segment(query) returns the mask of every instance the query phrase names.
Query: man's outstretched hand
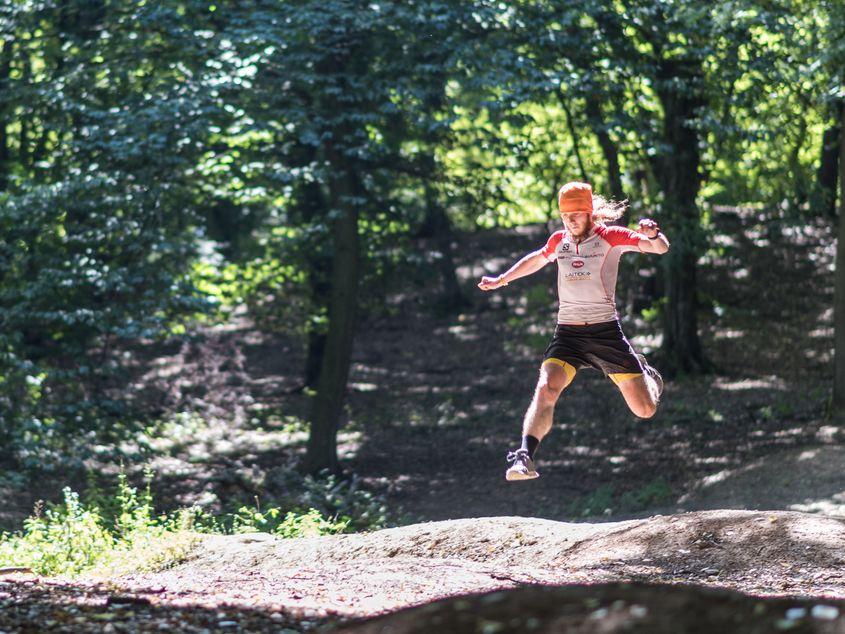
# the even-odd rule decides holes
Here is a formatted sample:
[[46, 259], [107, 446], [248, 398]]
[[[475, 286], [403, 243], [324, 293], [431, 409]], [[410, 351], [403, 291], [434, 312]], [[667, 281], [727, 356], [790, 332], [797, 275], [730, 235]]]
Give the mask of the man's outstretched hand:
[[643, 218], [639, 220], [638, 232], [649, 238], [655, 238], [660, 232], [660, 228], [657, 222], [649, 218]]
[[483, 276], [477, 286], [483, 291], [487, 291], [494, 290], [503, 286], [506, 286], [508, 283], [503, 280], [502, 276], [493, 277], [489, 276]]

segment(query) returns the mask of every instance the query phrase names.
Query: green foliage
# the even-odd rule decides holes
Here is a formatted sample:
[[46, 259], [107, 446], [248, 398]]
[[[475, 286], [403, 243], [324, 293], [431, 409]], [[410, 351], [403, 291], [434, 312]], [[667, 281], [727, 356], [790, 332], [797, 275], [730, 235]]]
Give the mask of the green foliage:
[[351, 531], [371, 530], [384, 528], [390, 525], [390, 519], [386, 502], [378, 496], [362, 487], [360, 479], [356, 476], [344, 479], [330, 474], [322, 474], [317, 477], [308, 476], [305, 480], [305, 492], [301, 498], [303, 505], [309, 508], [316, 508], [328, 517], [336, 517], [346, 522]]
[[615, 496], [613, 487], [609, 485], [601, 485], [588, 495], [577, 499], [570, 504], [569, 509], [569, 514], [578, 517], [585, 517], [612, 514], [615, 503]]
[[3, 127], [0, 170], [0, 407], [5, 411], [0, 424], [0, 451], [30, 465], [52, 462], [70, 451], [62, 444], [89, 431], [116, 430], [127, 409], [125, 400], [108, 390], [121, 383], [124, 357], [112, 353], [122, 342], [161, 336], [180, 318], [204, 310], [204, 302], [186, 278], [196, 246], [197, 226], [194, 168], [212, 127], [225, 117], [205, 83], [217, 73], [205, 64], [218, 48], [204, 5], [188, 2], [180, 10], [151, 3], [126, 4], [45, 3], [16, 3], [1, 10], [0, 82], [4, 84], [0, 123]]
[[[128, 567], [134, 571], [157, 569], [173, 564], [185, 554], [195, 539], [190, 531], [193, 519], [193, 511], [180, 511], [170, 515], [156, 516], [148, 487], [142, 494], [128, 484], [123, 474], [118, 477], [117, 491], [110, 498], [97, 489], [92, 490], [86, 501], [68, 487], [63, 490], [63, 503], [49, 506], [26, 520], [22, 532], [0, 535], [0, 565], [25, 566], [42, 575], [71, 575], [117, 567]], [[103, 502], [101, 507], [95, 500]]]
[[619, 505], [622, 509], [634, 512], [644, 510], [667, 503], [673, 497], [673, 492], [670, 486], [660, 478], [656, 479], [633, 491], [627, 491], [620, 496]]
[[301, 247], [296, 237], [288, 230], [276, 229], [271, 231], [268, 240], [273, 248], [266, 248], [263, 256], [242, 262], [232, 262], [216, 265], [209, 262], [198, 263], [194, 267], [193, 278], [198, 288], [207, 294], [218, 305], [222, 318], [238, 306], [246, 306], [257, 327], [264, 331], [303, 336], [312, 330], [323, 331], [326, 323], [325, 308], [310, 295], [308, 285], [308, 276], [302, 268], [293, 263], [297, 261], [297, 249]]
[[526, 307], [530, 313], [547, 311], [550, 307], [554, 305], [554, 298], [551, 294], [547, 284], [534, 284], [525, 291]]
[[63, 490], [63, 503], [46, 507], [27, 519], [20, 532], [0, 534], [0, 566], [25, 566], [42, 575], [65, 575], [123, 573], [160, 569], [177, 563], [184, 558], [201, 533], [233, 534], [263, 531], [285, 538], [316, 536], [379, 528], [387, 523], [386, 510], [372, 495], [357, 488], [355, 482], [348, 484], [330, 478], [319, 481], [311, 480], [302, 500], [312, 500], [323, 508], [334, 509], [333, 514], [314, 508], [284, 510], [276, 506], [266, 508], [243, 506], [234, 513], [212, 516], [196, 508], [183, 509], [166, 514], [156, 514], [150, 488], [150, 475], [143, 491], [129, 485], [126, 476], [120, 474], [115, 492], [109, 495], [92, 485], [85, 501], [68, 487]]
[[624, 491], [619, 491], [611, 485], [601, 485], [589, 494], [573, 501], [569, 507], [569, 515], [585, 517], [630, 513], [635, 513], [654, 508], [668, 503], [673, 498], [673, 490], [662, 478], [656, 478], [637, 489]]
[[28, 566], [38, 573], [46, 575], [71, 574], [92, 568], [104, 561], [115, 548], [115, 537], [105, 528], [103, 519], [96, 508], [85, 508], [80, 502], [79, 495], [66, 488], [63, 492], [64, 505], [48, 508], [43, 516], [35, 516], [25, 520], [23, 532], [18, 535], [3, 535], [0, 539], [0, 565]]
[[644, 308], [641, 312], [643, 319], [648, 322], [653, 323], [658, 321], [662, 312], [665, 307], [666, 299], [662, 297], [652, 303], [648, 308]]
[[263, 511], [258, 507], [257, 502], [255, 507], [241, 507], [232, 517], [232, 525], [231, 529], [233, 533], [269, 532], [284, 538], [311, 537], [348, 532], [349, 520], [334, 520], [327, 519], [316, 509], [310, 509], [302, 513], [291, 511], [283, 513], [279, 507], [270, 507]]
[[[15, 446], [31, 452], [33, 446], [48, 445], [58, 435], [68, 437], [125, 414], [125, 405], [103, 393], [93, 394], [120, 376], [120, 359], [109, 352], [119, 341], [159, 336], [177, 315], [200, 311], [203, 305], [179, 271], [191, 248], [187, 241], [176, 242], [164, 227], [141, 228], [148, 210], [132, 209], [131, 195], [118, 202], [116, 191], [81, 189], [71, 185], [38, 190], [7, 199], [0, 209], [0, 225], [6, 239], [0, 243], [0, 322], [3, 326], [0, 336], [0, 399], [8, 413], [4, 420], [5, 450]], [[112, 197], [112, 206], [99, 203], [101, 196]], [[119, 213], [114, 204], [127, 203]]]
[[[262, 330], [301, 336], [326, 333], [333, 264], [342, 244], [335, 231], [338, 219], [355, 215], [363, 290], [357, 304], [372, 313], [384, 312], [387, 292], [415, 276], [429, 280], [431, 254], [412, 251], [411, 235], [545, 221], [554, 215], [554, 190], [567, 179], [588, 179], [603, 193], [629, 197], [634, 211], [655, 211], [674, 241], [664, 275], [679, 270], [674, 254], [688, 252], [692, 261], [708, 247], [706, 204], [756, 204], [763, 220], [806, 211], [814, 199], [821, 141], [843, 99], [843, 9], [833, 0], [739, 0], [490, 2], [486, 0], [417, 2], [301, 1], [125, 3], [47, 1], [2, 3], [0, 20], [0, 454], [32, 467], [85, 459], [74, 449], [117, 437], [132, 418], [125, 353], [133, 344], [184, 330], [192, 318], [222, 320], [244, 304]], [[643, 313], [650, 321], [673, 306], [664, 302]], [[543, 307], [543, 298], [530, 291], [527, 304]]]

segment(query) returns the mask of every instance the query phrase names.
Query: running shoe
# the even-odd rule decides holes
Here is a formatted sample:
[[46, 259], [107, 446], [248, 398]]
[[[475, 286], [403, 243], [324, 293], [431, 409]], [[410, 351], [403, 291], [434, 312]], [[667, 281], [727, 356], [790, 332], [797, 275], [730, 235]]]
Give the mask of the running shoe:
[[506, 472], [506, 480], [511, 481], [533, 479], [539, 477], [539, 473], [536, 471], [534, 462], [526, 449], [518, 449], [507, 454], [507, 461], [511, 464]]

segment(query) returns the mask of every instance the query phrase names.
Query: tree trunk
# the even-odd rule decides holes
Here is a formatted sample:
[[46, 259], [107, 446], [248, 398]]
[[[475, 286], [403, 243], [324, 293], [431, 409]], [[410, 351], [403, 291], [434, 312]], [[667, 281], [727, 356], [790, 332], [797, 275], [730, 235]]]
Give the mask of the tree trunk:
[[701, 215], [695, 203], [700, 184], [700, 159], [698, 134], [691, 123], [702, 100], [695, 87], [702, 82], [699, 65], [694, 62], [666, 62], [661, 71], [664, 88], [658, 91], [664, 111], [663, 130], [663, 142], [666, 149], [659, 162], [659, 179], [663, 193], [662, 222], [672, 243], [670, 252], [663, 257], [667, 303], [664, 313], [664, 335], [663, 348], [670, 373], [697, 373], [709, 369], [709, 364], [703, 355], [698, 334], [696, 265], [700, 249], [701, 231]]
[[[8, 99], [0, 95], [0, 192], [6, 191], [8, 186], [8, 178], [10, 166], [10, 161], [9, 140], [7, 130], [7, 117], [10, 110], [5, 100]], [[11, 55], [12, 43], [7, 40], [3, 45], [2, 53], [0, 51], [0, 83], [4, 83], [8, 81], [10, 75]]]
[[836, 412], [841, 415], [845, 415], [845, 108], [840, 108], [839, 174], [839, 214], [837, 239], [835, 276], [834, 325], [834, 372], [833, 405]]
[[462, 292], [457, 276], [452, 247], [453, 233], [451, 223], [438, 198], [437, 193], [427, 179], [424, 186], [426, 206], [426, 218], [420, 235], [431, 237], [439, 254], [436, 264], [439, 271], [442, 285], [440, 302], [443, 309], [447, 312], [458, 312], [470, 303]]
[[[452, 245], [454, 235], [451, 222], [441, 202], [437, 184], [443, 181], [443, 171], [436, 157], [436, 148], [447, 145], [447, 128], [433, 125], [429, 122], [422, 122], [420, 130], [428, 148], [421, 160], [421, 164], [424, 172], [422, 176], [425, 198], [426, 216], [419, 234], [433, 238], [436, 250], [441, 255], [436, 259], [442, 285], [440, 303], [443, 310], [450, 313], [459, 311], [470, 303], [461, 290], [456, 273]], [[432, 117], [444, 111], [446, 100], [446, 90], [447, 78], [445, 73], [439, 72], [431, 75], [431, 89], [426, 94], [424, 101], [426, 111]], [[435, 66], [443, 66], [442, 52], [429, 56], [428, 62]]]
[[830, 218], [836, 218], [836, 195], [837, 175], [839, 171], [840, 144], [842, 112], [845, 102], [838, 100], [833, 108], [836, 122], [825, 130], [823, 136], [819, 167], [817, 171], [817, 184], [819, 195], [818, 206], [819, 212]]
[[329, 143], [326, 155], [333, 174], [329, 189], [331, 208], [336, 214], [331, 222], [332, 250], [331, 285], [328, 308], [328, 327], [311, 418], [311, 424], [303, 470], [314, 475], [325, 470], [335, 473], [339, 471], [336, 441], [351, 361], [355, 323], [359, 274], [358, 210], [352, 196], [361, 189], [356, 184], [354, 167]]
[[[306, 275], [311, 305], [318, 311], [326, 309], [331, 293], [331, 281], [332, 259], [317, 243], [308, 246], [306, 255], [307, 269]], [[320, 326], [311, 324], [307, 334], [307, 352], [304, 373], [304, 387], [317, 389], [326, 343], [326, 333]], [[319, 184], [313, 182], [305, 184], [302, 189], [299, 207], [303, 224], [310, 225], [314, 223], [317, 216], [327, 205], [326, 201]], [[309, 162], [315, 160], [317, 155], [309, 156]]]
[[307, 340], [307, 349], [303, 383], [304, 387], [316, 390], [318, 385], [321, 367], [326, 347], [326, 333], [312, 329], [308, 331]]
[[625, 199], [625, 194], [623, 189], [620, 169], [618, 148], [607, 131], [601, 109], [601, 103], [591, 94], [586, 97], [586, 112], [590, 126], [597, 138], [607, 164], [607, 175], [610, 195], [615, 200], [620, 201]]
[[572, 141], [573, 153], [578, 164], [582, 182], [590, 183], [590, 181], [581, 156], [580, 149], [580, 137], [574, 123], [573, 116], [567, 103], [565, 95], [558, 90], [557, 96], [566, 116], [567, 125], [571, 136]]

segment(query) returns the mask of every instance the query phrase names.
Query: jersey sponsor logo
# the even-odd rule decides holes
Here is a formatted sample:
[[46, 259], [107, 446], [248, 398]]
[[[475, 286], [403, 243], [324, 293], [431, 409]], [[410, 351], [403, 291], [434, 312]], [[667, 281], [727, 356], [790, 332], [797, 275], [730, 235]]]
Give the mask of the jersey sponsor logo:
[[585, 264], [584, 260], [576, 259], [577, 260], [572, 260], [571, 265], [574, 268], [578, 269], [582, 268]]
[[562, 251], [569, 251], [570, 249], [570, 243], [566, 242], [562, 243], [561, 242], [561, 247]]

